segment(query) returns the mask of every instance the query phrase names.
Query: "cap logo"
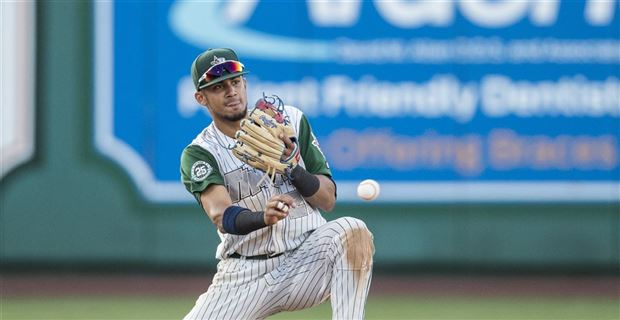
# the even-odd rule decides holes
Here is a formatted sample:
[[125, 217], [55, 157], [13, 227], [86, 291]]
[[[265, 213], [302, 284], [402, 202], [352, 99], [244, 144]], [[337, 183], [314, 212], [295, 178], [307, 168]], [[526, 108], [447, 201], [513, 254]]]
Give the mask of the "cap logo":
[[214, 59], [213, 60], [210, 64], [213, 66], [224, 62], [227, 60], [223, 57], [219, 58], [218, 57], [214, 55]]

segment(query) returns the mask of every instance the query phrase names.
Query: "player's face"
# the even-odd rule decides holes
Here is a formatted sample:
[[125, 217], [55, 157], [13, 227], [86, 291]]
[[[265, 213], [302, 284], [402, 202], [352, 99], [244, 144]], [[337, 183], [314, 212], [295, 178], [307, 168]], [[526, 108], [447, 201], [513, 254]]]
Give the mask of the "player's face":
[[234, 122], [242, 119], [246, 116], [247, 110], [247, 96], [245, 79], [241, 76], [229, 79], [228, 79], [201, 90], [201, 93], [204, 94], [204, 105], [208, 107], [212, 117], [224, 121], [230, 121]]

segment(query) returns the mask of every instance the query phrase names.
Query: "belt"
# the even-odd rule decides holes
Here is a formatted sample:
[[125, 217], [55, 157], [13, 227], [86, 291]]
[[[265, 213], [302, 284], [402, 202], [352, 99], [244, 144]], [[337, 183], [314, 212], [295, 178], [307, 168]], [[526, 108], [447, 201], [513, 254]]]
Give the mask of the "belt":
[[244, 258], [248, 260], [265, 260], [277, 257], [283, 254], [283, 252], [273, 255], [269, 256], [271, 255], [264, 254], [262, 255], [248, 256], [243, 256], [235, 252], [227, 257], [231, 258], [235, 258], [239, 259], [240, 258]]

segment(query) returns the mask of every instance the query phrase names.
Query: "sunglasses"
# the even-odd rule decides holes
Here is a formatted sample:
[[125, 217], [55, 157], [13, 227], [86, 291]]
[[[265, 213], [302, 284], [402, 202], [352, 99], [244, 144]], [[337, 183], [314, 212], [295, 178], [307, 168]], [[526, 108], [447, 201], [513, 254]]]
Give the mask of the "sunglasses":
[[235, 73], [242, 72], [245, 66], [240, 62], [232, 60], [227, 60], [223, 62], [210, 67], [199, 79], [198, 84], [198, 90], [202, 89], [210, 82], [223, 75], [224, 71], [226, 71], [229, 73]]

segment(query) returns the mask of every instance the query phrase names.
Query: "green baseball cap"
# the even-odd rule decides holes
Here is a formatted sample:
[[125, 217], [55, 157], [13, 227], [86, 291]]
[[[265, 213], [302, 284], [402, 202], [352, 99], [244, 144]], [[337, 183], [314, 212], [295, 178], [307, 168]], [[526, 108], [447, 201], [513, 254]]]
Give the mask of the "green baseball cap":
[[214, 49], [209, 49], [199, 54], [193, 62], [191, 68], [191, 73], [193, 82], [197, 90], [202, 89], [230, 78], [236, 77], [250, 72], [241, 67], [241, 71], [233, 72], [232, 73], [226, 70], [222, 74], [222, 75], [210, 81], [205, 84], [203, 83], [199, 85], [200, 79], [203, 75], [208, 70], [213, 66], [228, 61], [233, 61], [237, 62], [239, 61], [236, 53], [232, 49], [226, 48], [218, 48]]

